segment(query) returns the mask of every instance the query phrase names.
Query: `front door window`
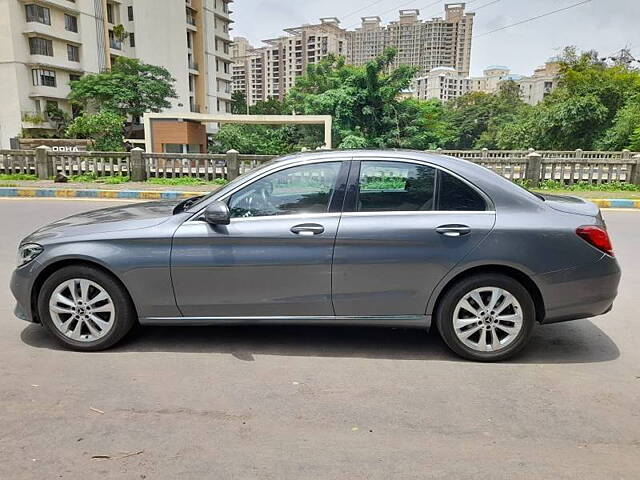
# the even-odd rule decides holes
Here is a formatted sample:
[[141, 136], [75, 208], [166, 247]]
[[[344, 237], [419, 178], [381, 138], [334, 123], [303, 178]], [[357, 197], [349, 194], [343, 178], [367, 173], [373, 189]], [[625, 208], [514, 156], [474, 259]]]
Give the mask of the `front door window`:
[[252, 217], [273, 216], [306, 213], [324, 213], [328, 212], [335, 189], [338, 176], [342, 162], [324, 162], [294, 167], [282, 170], [266, 176], [252, 183], [231, 196], [228, 204], [232, 217]]

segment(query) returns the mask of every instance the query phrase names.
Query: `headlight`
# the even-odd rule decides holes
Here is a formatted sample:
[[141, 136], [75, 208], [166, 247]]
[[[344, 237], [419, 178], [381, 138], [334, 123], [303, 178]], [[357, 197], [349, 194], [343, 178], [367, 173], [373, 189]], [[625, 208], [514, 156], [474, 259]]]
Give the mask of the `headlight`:
[[19, 246], [17, 265], [18, 267], [22, 266], [30, 262], [38, 256], [44, 249], [38, 244], [29, 243]]

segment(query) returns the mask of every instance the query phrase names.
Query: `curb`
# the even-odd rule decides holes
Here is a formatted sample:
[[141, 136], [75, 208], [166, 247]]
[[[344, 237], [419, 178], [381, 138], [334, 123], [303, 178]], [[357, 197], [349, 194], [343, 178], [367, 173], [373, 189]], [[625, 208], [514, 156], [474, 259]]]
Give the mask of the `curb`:
[[165, 191], [148, 191], [88, 189], [68, 189], [46, 188], [12, 187], [0, 187], [0, 197], [47, 198], [75, 198], [120, 199], [143, 200], [158, 200], [162, 199], [171, 200], [179, 200], [206, 194], [207, 192]]
[[586, 199], [586, 200], [596, 204], [599, 208], [619, 208], [636, 209], [640, 209], [640, 200], [626, 199]]
[[[47, 198], [82, 198], [148, 200], [158, 200], [162, 199], [171, 200], [179, 200], [206, 194], [209, 192], [203, 191], [198, 192], [178, 191], [163, 191], [129, 190], [83, 189], [34, 188], [28, 187], [0, 187], [0, 197]], [[640, 209], [640, 199], [636, 200], [632, 199], [586, 199], [601, 208], [617, 208]]]

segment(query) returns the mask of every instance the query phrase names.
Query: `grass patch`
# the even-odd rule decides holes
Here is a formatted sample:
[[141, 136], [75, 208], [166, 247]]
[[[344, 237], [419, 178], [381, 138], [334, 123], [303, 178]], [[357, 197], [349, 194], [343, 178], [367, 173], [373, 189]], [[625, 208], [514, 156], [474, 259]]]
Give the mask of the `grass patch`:
[[640, 191], [631, 191], [625, 190], [621, 191], [609, 190], [605, 191], [597, 190], [582, 191], [574, 190], [541, 190], [535, 189], [534, 191], [544, 194], [548, 194], [569, 195], [589, 199], [640, 199]]
[[75, 183], [97, 183], [108, 184], [112, 185], [125, 183], [130, 181], [130, 177], [128, 176], [117, 175], [100, 177], [94, 174], [84, 174], [82, 175], [76, 175], [69, 177], [69, 181]]
[[516, 183], [530, 190], [542, 193], [557, 194], [563, 194], [586, 198], [611, 198], [634, 199], [640, 198], [640, 186], [628, 183], [618, 182], [603, 183], [599, 185], [586, 182], [578, 182], [570, 185], [551, 180], [546, 180], [540, 183], [538, 187], [533, 188], [529, 180], [517, 180]]
[[37, 176], [36, 175], [28, 174], [0, 174], [0, 181], [32, 181], [37, 180]]
[[198, 178], [186, 177], [177, 177], [173, 178], [151, 178], [146, 181], [146, 183], [157, 185], [180, 186], [196, 186], [215, 185], [219, 186], [224, 185], [229, 182], [225, 179], [216, 179], [212, 181], [207, 181], [203, 179]]

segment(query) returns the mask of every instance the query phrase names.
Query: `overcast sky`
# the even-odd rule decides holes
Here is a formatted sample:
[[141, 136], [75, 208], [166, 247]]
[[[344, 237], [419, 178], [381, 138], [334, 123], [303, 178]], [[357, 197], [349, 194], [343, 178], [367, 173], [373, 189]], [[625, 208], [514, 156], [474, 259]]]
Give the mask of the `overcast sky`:
[[[513, 73], [529, 75], [536, 66], [543, 64], [547, 58], [557, 53], [566, 45], [575, 45], [582, 49], [596, 49], [603, 55], [610, 55], [628, 45], [635, 57], [640, 59], [640, 0], [595, 0], [580, 6], [520, 25], [487, 35], [483, 33], [576, 3], [581, 0], [496, 0], [469, 0], [467, 8], [468, 12], [487, 4], [476, 12], [474, 34], [480, 36], [472, 41], [472, 75], [479, 75], [486, 66], [496, 64], [509, 66]], [[260, 40], [281, 35], [283, 28], [298, 26], [305, 23], [317, 23], [320, 17], [336, 16], [341, 20], [342, 26], [350, 29], [358, 24], [362, 15], [378, 15], [386, 22], [397, 18], [398, 9], [419, 8], [423, 19], [443, 15], [444, 3], [454, 3], [450, 0], [436, 3], [432, 0], [314, 0], [235, 0], [232, 5], [234, 24], [233, 36], [246, 36], [256, 46], [260, 45]]]

